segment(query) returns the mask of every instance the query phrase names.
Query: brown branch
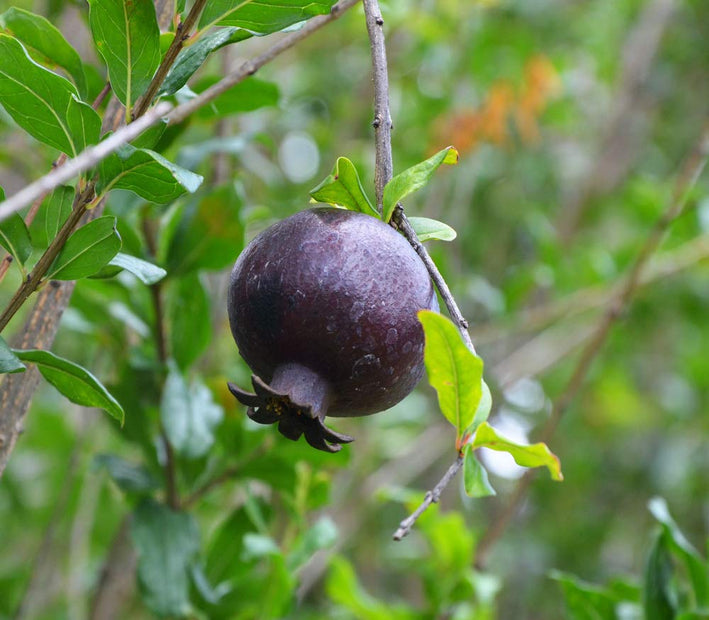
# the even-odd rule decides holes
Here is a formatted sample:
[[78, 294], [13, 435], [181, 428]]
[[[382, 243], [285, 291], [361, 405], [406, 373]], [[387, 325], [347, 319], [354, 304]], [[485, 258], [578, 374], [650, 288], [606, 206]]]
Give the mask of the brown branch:
[[[342, 0], [332, 7], [330, 14], [312, 18], [300, 30], [287, 34], [266, 51], [246, 63], [194, 99], [174, 109], [169, 118], [172, 123], [180, 122], [235, 84], [242, 81], [254, 73], [257, 69], [271, 61], [320, 28], [340, 17], [343, 12], [357, 4], [360, 0]], [[26, 372], [7, 376], [0, 387], [0, 471], [1, 475], [22, 429], [24, 417], [39, 379], [37, 369], [30, 369]], [[23, 348], [48, 348], [52, 344], [58, 328], [59, 320], [70, 299], [74, 282], [55, 283], [42, 289], [26, 323], [19, 346]], [[117, 131], [124, 117], [121, 106], [114, 97], [104, 117], [103, 131]], [[133, 122], [132, 126], [155, 114], [160, 117], [165, 109], [161, 103], [141, 118]], [[101, 202], [89, 212], [88, 217], [97, 217], [102, 213], [103, 203]], [[103, 145], [115, 136], [111, 136], [96, 147]], [[0, 214], [6, 205], [6, 201], [0, 205]], [[85, 151], [76, 158], [85, 156]], [[35, 198], [30, 198], [25, 206]]]
[[119, 130], [101, 142], [84, 150], [77, 156], [24, 188], [0, 204], [0, 221], [42, 196], [46, 195], [55, 188], [83, 172], [95, 166], [119, 148], [137, 137], [144, 131], [159, 122], [173, 107], [167, 103], [161, 103], [139, 119]]
[[377, 0], [363, 0], [367, 29], [370, 41], [373, 71], [374, 93], [374, 117], [373, 124], [375, 135], [375, 155], [376, 159], [375, 174], [375, 188], [377, 207], [381, 214], [383, 211], [383, 198], [384, 188], [393, 175], [393, 162], [391, 142], [391, 134], [393, 127], [389, 105], [389, 90], [388, 71], [385, 41], [383, 30], [384, 20]]
[[[629, 270], [624, 286], [608, 306], [584, 349], [565, 388], [553, 404], [551, 415], [541, 432], [540, 441], [547, 442], [552, 438], [561, 420], [580, 390], [593, 362], [599, 353], [612, 327], [622, 315], [636, 293], [641, 282], [641, 274], [647, 263], [660, 244], [672, 223], [684, 213], [687, 195], [696, 182], [709, 156], [709, 121], [703, 129], [700, 139], [684, 162], [678, 175], [668, 207], [652, 229], [637, 254]], [[505, 531], [526, 495], [537, 470], [528, 470], [518, 482], [508, 502], [479, 541], [476, 557], [476, 566], [483, 567], [492, 548]]]
[[464, 460], [463, 454], [459, 454], [455, 461], [451, 465], [444, 475], [434, 488], [426, 493], [423, 501], [413, 513], [401, 522], [393, 537], [394, 541], [401, 541], [410, 531], [417, 520], [429, 507], [433, 503], [438, 503], [441, 494], [462, 467]]
[[[393, 174], [391, 138], [392, 122], [389, 107], [389, 89], [385, 42], [382, 27], [384, 23], [377, 0], [363, 0], [364, 9], [370, 42], [373, 70], [375, 115], [373, 124], [375, 131], [375, 186], [378, 210], [382, 213], [384, 188], [391, 179]], [[467, 348], [475, 354], [475, 349], [468, 331], [468, 322], [463, 316], [445, 280], [427, 251], [418, 238], [404, 212], [402, 205], [398, 204], [393, 213], [391, 224], [403, 234], [424, 263], [449, 312]], [[402, 522], [394, 537], [398, 542], [405, 536], [418, 518], [433, 502], [437, 502], [441, 492], [454, 477], [462, 464], [462, 458], [459, 456], [433, 490], [428, 492], [423, 503], [415, 512]]]
[[339, 18], [345, 11], [359, 3], [360, 0], [341, 0], [332, 6], [329, 14], [316, 16], [308, 20], [303, 27], [282, 37], [270, 48], [261, 54], [243, 63], [231, 73], [193, 99], [186, 102], [177, 107], [168, 115], [168, 119], [171, 124], [180, 123], [192, 114], [238, 83], [252, 75], [260, 68], [273, 60], [280, 55], [324, 26]]
[[133, 114], [133, 118], [141, 117], [148, 110], [179, 54], [183, 48], [185, 41], [189, 38], [191, 31], [195, 24], [205, 5], [208, 0], [196, 0], [184, 21], [180, 22], [176, 29], [174, 37], [146, 91], [137, 103]]
[[98, 583], [91, 603], [89, 616], [90, 620], [114, 620], [119, 617], [120, 611], [130, 598], [135, 588], [135, 573], [137, 565], [137, 555], [131, 542], [131, 516], [126, 516], [121, 524], [114, 538], [100, 574]]

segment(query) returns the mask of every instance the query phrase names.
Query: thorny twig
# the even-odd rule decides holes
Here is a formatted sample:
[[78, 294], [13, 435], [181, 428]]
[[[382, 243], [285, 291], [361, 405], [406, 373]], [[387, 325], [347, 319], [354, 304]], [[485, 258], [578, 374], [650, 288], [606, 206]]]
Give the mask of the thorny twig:
[[[698, 141], [682, 165], [666, 210], [656, 223], [638, 252], [630, 268], [624, 285], [607, 307], [585, 347], [565, 388], [553, 404], [551, 414], [541, 433], [540, 441], [548, 442], [555, 432], [564, 414], [577, 395], [594, 361], [601, 349], [612, 327], [622, 315], [640, 286], [642, 273], [649, 260], [659, 246], [672, 223], [684, 213], [688, 192], [695, 184], [709, 157], [709, 122], [707, 122]], [[483, 568], [491, 549], [504, 532], [517, 511], [528, 490], [537, 470], [529, 469], [519, 480], [507, 504], [494, 520], [492, 525], [481, 538], [476, 553], [476, 567]]]

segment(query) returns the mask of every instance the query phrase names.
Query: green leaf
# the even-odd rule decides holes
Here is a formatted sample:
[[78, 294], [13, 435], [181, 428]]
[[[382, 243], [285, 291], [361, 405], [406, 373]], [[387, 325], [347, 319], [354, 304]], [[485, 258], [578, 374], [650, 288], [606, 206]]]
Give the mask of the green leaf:
[[45, 18], [20, 8], [12, 7], [0, 16], [0, 26], [27, 46], [37, 52], [43, 57], [38, 60], [49, 66], [55, 65], [65, 70], [72, 78], [82, 97], [87, 96], [87, 84], [82, 61], [79, 55], [54, 25]]
[[481, 463], [478, 461], [470, 444], [466, 444], [464, 448], [464, 463], [463, 467], [464, 473], [464, 485], [466, 494], [470, 497], [476, 498], [496, 495], [496, 492], [489, 482], [487, 472]]
[[111, 216], [104, 216], [92, 221], [75, 231], [68, 239], [51, 266], [45, 279], [74, 280], [90, 276], [96, 273], [108, 263], [118, 252], [121, 246], [121, 240], [116, 229], [116, 218]]
[[488, 419], [492, 405], [492, 396], [489, 387], [483, 378], [481, 384], [481, 398], [472, 423], [468, 430], [471, 433], [475, 431], [479, 425]]
[[94, 375], [80, 365], [55, 355], [51, 351], [37, 350], [13, 350], [18, 358], [23, 361], [36, 364], [43, 377], [63, 395], [76, 404], [88, 407], [99, 407], [123, 424], [124, 420], [124, 412], [122, 407]]
[[[197, 114], [199, 118], [208, 120], [251, 111], [265, 107], [277, 105], [280, 97], [278, 85], [252, 77], [235, 85], [217, 97], [208, 105], [198, 110]], [[201, 93], [219, 80], [217, 78], [210, 78], [200, 82], [196, 87]]]
[[93, 108], [89, 105], [79, 100], [76, 96], [72, 95], [67, 112], [67, 121], [73, 140], [76, 153], [80, 152], [88, 146], [96, 144], [99, 140], [101, 128], [101, 119]]
[[21, 372], [25, 370], [26, 367], [7, 344], [5, 340], [0, 335], [0, 374]]
[[96, 191], [103, 194], [113, 189], [125, 189], [131, 191], [145, 199], [160, 204], [170, 202], [187, 192], [194, 193], [203, 181], [203, 177], [193, 173], [170, 162], [157, 153], [146, 149], [139, 149], [126, 145], [116, 153], [102, 161], [99, 168], [99, 181]]
[[334, 0], [261, 0], [257, 2], [252, 2], [240, 0], [211, 0], [206, 6], [200, 17], [199, 27], [202, 31], [216, 24], [223, 26], [236, 26], [258, 34], [265, 34], [278, 31], [298, 22], [303, 21], [315, 15], [329, 13]]
[[433, 311], [423, 310], [417, 313], [424, 329], [425, 339], [424, 360], [429, 382], [437, 392], [440, 409], [448, 421], [456, 428], [458, 445], [463, 438], [465, 432], [472, 423], [482, 395], [482, 383], [483, 361], [467, 348], [454, 324], [447, 318]]
[[301, 536], [297, 539], [287, 558], [287, 564], [288, 568], [291, 572], [297, 570], [307, 562], [313, 555], [316, 551], [332, 547], [337, 542], [338, 530], [333, 520], [326, 516], [321, 518]]
[[186, 458], [192, 459], [202, 457], [214, 443], [214, 430], [224, 417], [221, 407], [214, 402], [211, 392], [205, 385], [195, 379], [189, 386], [177, 368], [172, 366], [165, 383], [160, 409], [162, 422], [169, 440], [177, 452]]
[[229, 185], [220, 188], [206, 195], [195, 198], [173, 215], [178, 219], [170, 224], [175, 228], [171, 231], [167, 248], [165, 262], [168, 272], [175, 275], [183, 274], [200, 269], [215, 270], [222, 269], [235, 261], [243, 246], [243, 226], [240, 219], [241, 202], [233, 187]]
[[131, 463], [116, 455], [110, 454], [100, 454], [95, 457], [93, 462], [96, 469], [105, 469], [111, 478], [121, 490], [127, 493], [147, 493], [159, 488], [160, 483], [151, 472], [142, 466]]
[[152, 285], [164, 278], [167, 273], [164, 269], [142, 259], [119, 252], [108, 262], [108, 265], [123, 269], [133, 274], [146, 285]]
[[471, 443], [474, 450], [483, 447], [498, 451], [507, 452], [512, 455], [517, 464], [524, 467], [533, 467], [546, 466], [553, 480], [559, 481], [563, 480], [559, 460], [544, 443], [537, 443], [530, 445], [520, 444], [501, 435], [491, 426], [487, 422], [483, 422], [477, 429]]
[[373, 207], [362, 185], [355, 167], [351, 161], [344, 157], [339, 157], [331, 174], [318, 185], [309, 192], [312, 198], [316, 201], [328, 204], [340, 205], [350, 210], [357, 211], [379, 217], [377, 210]]
[[52, 241], [59, 230], [71, 213], [74, 196], [74, 189], [69, 186], [58, 186], [52, 193], [47, 200], [45, 207], [45, 228], [48, 242]]
[[84, 140], [82, 133], [77, 139], [73, 134], [81, 125], [77, 119], [87, 114], [72, 104], [78, 94], [75, 88], [69, 81], [34, 62], [18, 40], [0, 33], [0, 103], [17, 124], [39, 141], [58, 149], [71, 156], [75, 156], [81, 149], [76, 147]]
[[89, 0], [89, 22], [96, 47], [106, 63], [112, 88], [116, 95], [126, 107], [128, 117], [135, 101], [147, 88], [160, 62], [160, 51], [159, 32], [154, 5], [150, 0]]
[[596, 585], [588, 583], [573, 575], [554, 570], [550, 572], [550, 577], [559, 583], [563, 592], [568, 613], [571, 620], [616, 620], [616, 606], [620, 601], [618, 596]]
[[30, 238], [30, 234], [22, 217], [18, 214], [14, 213], [0, 223], [0, 245], [7, 250], [22, 267], [30, 256], [32, 252], [32, 243]]
[[192, 611], [189, 599], [189, 568], [196, 559], [200, 546], [200, 539], [198, 527], [193, 517], [186, 513], [174, 512], [167, 507], [152, 500], [146, 499], [139, 504], [134, 512], [131, 528], [132, 537], [138, 557], [138, 579], [143, 600], [148, 608], [160, 616], [184, 617]]
[[202, 65], [211, 53], [225, 46], [252, 37], [252, 33], [239, 28], [232, 27], [218, 30], [201, 37], [191, 45], [182, 49], [160, 90], [160, 95], [172, 95], [185, 85], [189, 79]]
[[685, 537], [670, 514], [666, 501], [660, 497], [653, 497], [648, 504], [648, 508], [657, 521], [661, 524], [668, 546], [685, 565], [692, 585], [692, 590], [698, 607], [709, 607], [709, 567], [700, 554]]
[[434, 239], [436, 240], [451, 241], [455, 239], [457, 235], [456, 231], [445, 223], [433, 219], [422, 217], [412, 217], [408, 219], [421, 242]]
[[412, 167], [393, 177], [385, 187], [383, 197], [383, 205], [384, 211], [382, 215], [383, 221], [388, 222], [396, 206], [403, 198], [426, 185], [441, 164], [456, 164], [458, 160], [458, 151], [452, 147], [447, 147], [428, 159]]
[[671, 557], [664, 533], [660, 533], [655, 540], [646, 564], [643, 594], [643, 603], [646, 620], [673, 620], [677, 614], [677, 596], [676, 587], [673, 580], [673, 569]]
[[212, 326], [210, 318], [210, 305], [209, 298], [203, 286], [197, 273], [192, 272], [174, 281], [169, 300], [168, 313], [170, 321], [170, 337], [172, 354], [181, 370], [187, 369], [208, 346], [212, 337]]

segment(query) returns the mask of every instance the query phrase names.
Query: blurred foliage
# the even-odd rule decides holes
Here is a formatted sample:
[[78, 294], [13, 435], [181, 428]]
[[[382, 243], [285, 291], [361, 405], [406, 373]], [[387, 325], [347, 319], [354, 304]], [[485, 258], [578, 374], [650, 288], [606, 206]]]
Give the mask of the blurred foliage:
[[[563, 485], [539, 475], [513, 524], [497, 543], [483, 572], [474, 568], [476, 543], [505, 504], [521, 469], [493, 452], [481, 455], [497, 497], [467, 499], [460, 478], [403, 542], [391, 542], [392, 531], [455, 457], [453, 432], [436, 410], [435, 392], [425, 385], [387, 414], [336, 423], [358, 440], [337, 455], [321, 454], [250, 422], [225, 387], [228, 380], [247, 386], [249, 373], [233, 345], [224, 308], [228, 268], [248, 240], [271, 222], [308, 206], [308, 193], [343, 155], [353, 161], [370, 196], [373, 176], [371, 60], [362, 11], [357, 7], [258, 72], [259, 83], [244, 92], [153, 136], [151, 149], [206, 179], [199, 191], [162, 206], [117, 189], [109, 194], [107, 214], [117, 217], [122, 251], [165, 267], [166, 328], [175, 363], [166, 382], [154, 338], [155, 310], [149, 287], [129, 273], [79, 281], [53, 351], [88, 368], [106, 385], [125, 410], [125, 426], [70, 403], [42, 384], [0, 486], [0, 618], [89, 618], [91, 601], [119, 531], [138, 549], [138, 584], [122, 600], [121, 618], [190, 613], [199, 618], [641, 618], [644, 603], [649, 618], [705, 618], [709, 495], [709, 266], [709, 181], [705, 174], [690, 196], [690, 211], [674, 225], [650, 267], [648, 281], [609, 338], [582, 391], [549, 444], [563, 464]], [[429, 244], [467, 319], [496, 403], [491, 422], [517, 439], [533, 441], [575, 365], [575, 352], [666, 204], [678, 167], [701, 131], [709, 98], [709, 4], [704, 0], [420, 0], [408, 3], [382, 2], [390, 70], [395, 173], [403, 171], [451, 144], [461, 153], [459, 165], [441, 168], [428, 186], [406, 200], [407, 213], [444, 221], [459, 233], [454, 242]], [[45, 15], [81, 54], [90, 101], [103, 87], [105, 70], [91, 42], [86, 4], [70, 0], [18, 0], [12, 5]], [[48, 170], [59, 152], [38, 146], [0, 107], [0, 183], [8, 196]], [[158, 430], [174, 410], [165, 403], [179, 396], [193, 425], [177, 440], [177, 481], [185, 511], [176, 514], [162, 503], [165, 455]], [[215, 82], [230, 66], [272, 44], [268, 35], [218, 49], [176, 98], [189, 98]], [[43, 208], [29, 230], [36, 249], [47, 243], [47, 216]], [[3, 307], [21, 280], [14, 267], [0, 285]], [[203, 402], [212, 416], [190, 418], [189, 405]], [[23, 325], [19, 315], [7, 331], [7, 339]]]

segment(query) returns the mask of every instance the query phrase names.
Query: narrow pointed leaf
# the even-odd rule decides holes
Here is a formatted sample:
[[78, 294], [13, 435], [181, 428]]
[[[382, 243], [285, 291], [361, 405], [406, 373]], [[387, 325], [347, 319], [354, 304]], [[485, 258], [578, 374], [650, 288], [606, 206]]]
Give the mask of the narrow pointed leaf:
[[410, 194], [426, 185], [439, 166], [443, 164], [456, 164], [458, 160], [458, 151], [452, 147], [447, 147], [428, 159], [412, 167], [393, 177], [385, 187], [383, 198], [384, 212], [381, 217], [385, 222], [389, 221], [397, 203]]
[[481, 463], [478, 461], [470, 444], [466, 444], [464, 451], [464, 463], [463, 467], [464, 473], [464, 486], [466, 494], [470, 497], [476, 498], [496, 495], [496, 492], [489, 482], [487, 472]]
[[216, 30], [215, 32], [204, 35], [191, 45], [181, 51], [160, 90], [161, 95], [172, 95], [185, 85], [189, 79], [202, 65], [211, 53], [225, 46], [252, 37], [252, 33], [239, 28], [232, 27]]
[[49, 351], [39, 350], [14, 350], [14, 352], [21, 361], [36, 364], [42, 376], [62, 394], [74, 403], [84, 406], [101, 408], [123, 425], [124, 419], [124, 411], [118, 402], [92, 373], [75, 363], [60, 357]]
[[378, 217], [379, 215], [371, 203], [365, 192], [354, 164], [348, 159], [344, 157], [339, 157], [331, 174], [318, 185], [310, 191], [310, 195], [315, 201], [344, 207], [353, 211], [357, 211]]
[[46, 279], [73, 280], [90, 276], [96, 273], [108, 263], [118, 252], [121, 246], [121, 240], [116, 229], [116, 218], [111, 216], [103, 216], [85, 225], [74, 232], [69, 238], [50, 268]]
[[417, 314], [423, 326], [425, 337], [424, 359], [429, 382], [437, 391], [440, 409], [445, 417], [456, 429], [458, 442], [462, 438], [465, 431], [471, 426], [482, 396], [482, 380], [483, 362], [466, 347], [453, 323], [445, 317], [435, 312], [424, 310]]
[[501, 435], [491, 426], [487, 422], [483, 422], [476, 430], [472, 442], [472, 449], [484, 447], [494, 450], [509, 453], [518, 465], [525, 467], [538, 467], [543, 466], [547, 467], [553, 480], [559, 481], [563, 480], [559, 459], [551, 452], [545, 443], [537, 443], [529, 445], [521, 444]]
[[257, 2], [252, 2], [240, 0], [211, 0], [206, 6], [200, 18], [199, 27], [203, 29], [218, 24], [222, 26], [236, 26], [258, 34], [265, 34], [275, 32], [319, 14], [328, 14], [335, 0], [314, 0], [307, 2], [300, 0], [261, 0]]
[[0, 103], [16, 123], [36, 139], [71, 156], [77, 155], [67, 114], [72, 98], [78, 94], [75, 88], [69, 81], [41, 66], [31, 59], [19, 41], [4, 34], [0, 34]]
[[147, 200], [161, 204], [170, 202], [185, 193], [197, 191], [204, 178], [174, 164], [155, 152], [145, 149], [138, 149], [127, 145], [101, 163], [99, 169], [99, 182], [96, 190], [102, 194], [112, 189], [127, 189]]
[[137, 99], [147, 88], [160, 62], [159, 30], [154, 6], [151, 0], [90, 0], [89, 22], [96, 47], [106, 63], [112, 88], [118, 98], [130, 110]]
[[7, 344], [5, 340], [0, 335], [0, 374], [5, 373], [15, 373], [24, 371], [26, 367]]
[[44, 17], [17, 7], [12, 7], [0, 16], [0, 26], [23, 43], [27, 47], [41, 55], [40, 61], [49, 66], [58, 66], [65, 70], [71, 77], [81, 96], [85, 97], [87, 93], [87, 84], [82, 61], [78, 53], [66, 40], [59, 30]]
[[164, 278], [167, 274], [166, 270], [145, 260], [126, 254], [119, 252], [108, 262], [108, 265], [121, 268], [133, 274], [146, 285], [152, 285]]
[[433, 219], [422, 217], [412, 217], [408, 218], [420, 241], [436, 240], [451, 241], [455, 239], [457, 235], [456, 231], [451, 227], [444, 223]]
[[23, 266], [31, 254], [32, 250], [32, 245], [29, 232], [25, 223], [21, 216], [16, 213], [3, 220], [0, 224], [0, 245], [17, 260], [19, 264]]

